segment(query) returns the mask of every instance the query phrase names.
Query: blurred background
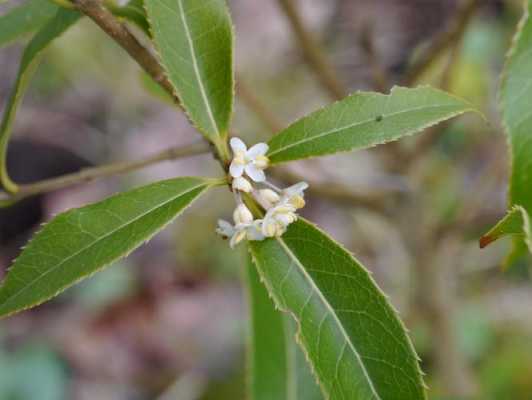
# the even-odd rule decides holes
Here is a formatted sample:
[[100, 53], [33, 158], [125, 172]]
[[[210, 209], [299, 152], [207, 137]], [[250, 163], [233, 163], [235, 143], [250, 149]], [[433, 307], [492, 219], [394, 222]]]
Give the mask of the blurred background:
[[[388, 91], [393, 84], [412, 85], [429, 82], [467, 99], [483, 110], [490, 122], [469, 115], [428, 130], [422, 135], [366, 151], [295, 163], [274, 173], [279, 181], [305, 180], [312, 184], [304, 214], [345, 244], [369, 269], [399, 311], [409, 329], [422, 362], [431, 399], [531, 400], [532, 396], [532, 312], [531, 259], [513, 259], [507, 272], [500, 271], [511, 246], [506, 239], [480, 251], [477, 239], [503, 215], [506, 208], [508, 154], [497, 110], [497, 88], [504, 57], [523, 7], [521, 0], [230, 0], [236, 31], [236, 62], [238, 86], [233, 132], [251, 143], [269, 138], [271, 131], [354, 90]], [[191, 208], [171, 226], [125, 260], [70, 289], [48, 303], [0, 322], [0, 400], [40, 400], [245, 399], [246, 294], [241, 284], [243, 250], [232, 251], [214, 232], [217, 218], [230, 218], [232, 199], [225, 189], [216, 189]], [[19, 112], [8, 160], [15, 181], [30, 182], [95, 165], [147, 156], [172, 146], [187, 145], [199, 138], [182, 113], [153, 95], [138, 67], [87, 18], [54, 43], [46, 55]], [[131, 174], [102, 180], [31, 198], [0, 212], [0, 277], [35, 228], [58, 212], [98, 200], [133, 186], [179, 175], [220, 175], [217, 164], [208, 154], [162, 164]], [[16, 43], [0, 51], [0, 108], [4, 105], [15, 78], [24, 43]], [[0, 3], [0, 15], [21, 2], [14, 0]]]

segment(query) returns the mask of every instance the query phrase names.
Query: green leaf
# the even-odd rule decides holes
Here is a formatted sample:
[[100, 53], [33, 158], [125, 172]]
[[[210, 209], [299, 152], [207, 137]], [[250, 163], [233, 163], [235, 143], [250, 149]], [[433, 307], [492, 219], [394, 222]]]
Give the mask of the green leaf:
[[529, 215], [523, 207], [519, 206], [514, 206], [506, 215], [503, 219], [498, 222], [495, 226], [480, 239], [480, 247], [483, 248], [502, 237], [510, 235], [514, 236], [518, 236], [520, 241], [526, 240], [525, 241], [530, 251], [532, 252], [532, 234]]
[[33, 238], [11, 268], [0, 289], [0, 316], [6, 316], [39, 304], [56, 295], [69, 286], [94, 273], [115, 261], [126, 256], [168, 224], [207, 189], [220, 183], [220, 181], [198, 178], [178, 178], [156, 183], [113, 196], [103, 201], [58, 215]]
[[290, 400], [296, 399], [315, 400], [321, 400], [325, 399], [324, 395], [318, 382], [316, 377], [311, 370], [311, 366], [308, 362], [305, 354], [301, 347], [296, 343], [297, 329], [297, 325], [287, 314], [284, 317], [285, 336], [289, 371], [291, 371], [290, 378], [290, 384], [287, 399]]
[[402, 324], [393, 309], [367, 272], [356, 259], [341, 246], [311, 224], [301, 219], [291, 225], [283, 237], [250, 243], [251, 254], [260, 274], [277, 306], [291, 315], [298, 324], [298, 342], [302, 345], [328, 399], [369, 400], [410, 400], [425, 399], [425, 392], [415, 352]]
[[357, 92], [346, 98], [300, 119], [271, 139], [269, 143], [270, 149], [268, 155], [273, 164], [345, 151], [367, 148], [395, 140], [418, 132], [437, 123], [469, 111], [475, 111], [469, 103], [447, 93], [427, 86], [412, 89], [394, 86], [389, 95], [367, 92]]
[[295, 343], [293, 322], [276, 310], [273, 302], [270, 298], [266, 289], [260, 281], [259, 276], [254, 266], [249, 259], [246, 271], [250, 313], [250, 318], [248, 358], [249, 362], [248, 370], [249, 400], [294, 400], [298, 399], [313, 400], [323, 399], [320, 389], [307, 364], [303, 353]]
[[58, 6], [49, 1], [39, 0], [28, 0], [26, 3], [14, 8], [4, 15], [0, 16], [0, 48], [16, 40], [25, 35], [35, 31], [51, 19], [58, 10]]
[[232, 112], [234, 84], [233, 71], [233, 28], [225, 0], [145, 0], [145, 3], [154, 41], [158, 50], [162, 63], [175, 90], [189, 116], [198, 128], [212, 142], [217, 143], [226, 138]]
[[152, 35], [151, 34], [147, 17], [144, 6], [144, 0], [131, 0], [124, 5], [119, 5], [112, 1], [111, 1], [106, 4], [108, 9], [116, 16], [124, 19], [133, 23], [140, 29], [148, 36]]
[[[532, 3], [526, 1], [525, 6], [525, 13], [518, 26], [502, 77], [500, 89], [500, 104], [502, 112], [503, 125], [509, 138], [512, 164], [509, 193], [509, 200], [510, 206], [520, 206], [517, 208], [513, 208], [505, 218], [493, 229], [501, 231], [501, 227], [508, 227], [508, 220], [513, 220], [520, 215], [524, 221], [528, 221], [532, 212], [532, 154], [532, 22], [530, 15], [532, 11]], [[529, 232], [521, 232], [526, 234], [516, 238], [514, 244], [514, 252], [521, 253], [517, 249], [526, 249], [522, 244], [523, 238], [529, 238]]]
[[39, 30], [27, 46], [22, 56], [17, 78], [5, 108], [3, 117], [0, 127], [0, 181], [6, 190], [12, 191], [16, 191], [16, 185], [9, 178], [6, 166], [6, 159], [7, 147], [10, 137], [13, 123], [16, 115], [17, 109], [21, 102], [24, 94], [39, 63], [41, 55], [51, 42], [63, 33], [78, 20], [82, 16], [77, 12], [60, 8], [52, 19]]

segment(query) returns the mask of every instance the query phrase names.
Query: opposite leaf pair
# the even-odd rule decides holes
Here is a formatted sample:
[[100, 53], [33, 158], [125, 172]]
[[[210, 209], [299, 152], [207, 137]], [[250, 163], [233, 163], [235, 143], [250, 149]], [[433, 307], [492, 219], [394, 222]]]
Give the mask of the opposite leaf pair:
[[[234, 155], [230, 169], [238, 204], [234, 214], [235, 226], [222, 222], [223, 235], [231, 236], [233, 245], [245, 237], [251, 240], [248, 245], [259, 274], [278, 307], [296, 318], [299, 342], [326, 398], [418, 400], [426, 398], [415, 352], [396, 313], [361, 264], [345, 249], [313, 225], [296, 216], [296, 210], [304, 205], [303, 192], [308, 186], [304, 183], [282, 190], [266, 182], [264, 170], [270, 165], [345, 151], [367, 148], [419, 132], [425, 128], [473, 109], [468, 103], [441, 91], [426, 86], [414, 89], [394, 88], [389, 95], [359, 92], [302, 118], [277, 134], [266, 144], [257, 145], [248, 150], [243, 143], [233, 140]], [[226, 180], [182, 177], [151, 184], [57, 216], [38, 233], [15, 262], [0, 290], [0, 316], [8, 315], [43, 302], [73, 284], [126, 255], [149, 239], [210, 188], [226, 184]], [[233, 61], [233, 29], [227, 6], [224, 0], [144, 0], [152, 40], [172, 88], [195, 126], [214, 146], [220, 159], [229, 163], [228, 132], [233, 109], [234, 80]], [[56, 18], [66, 21], [61, 25], [53, 21], [37, 34], [26, 51], [21, 67], [21, 77], [16, 85], [0, 136], [2, 148], [6, 147], [14, 114], [33, 69], [27, 66], [56, 37], [78, 19], [79, 13], [60, 9]], [[244, 204], [245, 196], [251, 196], [264, 208], [265, 214], [256, 219]], [[269, 376], [256, 376], [253, 381], [264, 380], [271, 384]], [[276, 394], [269, 398], [283, 398]]]

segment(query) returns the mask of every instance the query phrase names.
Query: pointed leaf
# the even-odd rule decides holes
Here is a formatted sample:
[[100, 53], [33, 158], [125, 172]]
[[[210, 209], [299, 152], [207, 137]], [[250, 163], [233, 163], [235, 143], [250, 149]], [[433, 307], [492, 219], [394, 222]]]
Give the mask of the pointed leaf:
[[16, 115], [17, 109], [21, 102], [25, 91], [39, 63], [40, 57], [49, 44], [63, 33], [79, 19], [82, 15], [77, 12], [61, 8], [59, 8], [54, 17], [40, 29], [29, 43], [24, 51], [18, 73], [17, 79], [12, 90], [8, 101], [5, 107], [3, 118], [0, 125], [0, 180], [6, 189], [10, 190], [14, 189], [14, 185], [10, 180], [6, 168], [6, 159], [7, 147], [11, 133], [13, 123]]
[[426, 86], [413, 89], [394, 87], [389, 95], [367, 92], [357, 92], [342, 100], [302, 118], [272, 138], [269, 143], [270, 147], [268, 155], [273, 164], [345, 151], [366, 148], [392, 141], [418, 132], [437, 123], [469, 111], [474, 111], [471, 105], [461, 99], [439, 90]]
[[[508, 219], [521, 215], [527, 222], [532, 214], [532, 155], [532, 16], [532, 3], [526, 0], [524, 15], [518, 26], [503, 74], [500, 90], [500, 101], [503, 123], [510, 142], [512, 166], [509, 193], [509, 200], [510, 206], [517, 205], [521, 207], [513, 208], [505, 218], [494, 229], [500, 229], [499, 225], [508, 226]], [[515, 239], [514, 252], [522, 252], [526, 247], [522, 245], [523, 238], [530, 237], [525, 234]]]
[[216, 143], [226, 137], [232, 112], [233, 98], [233, 30], [227, 6], [224, 0], [144, 0], [154, 40], [167, 75], [190, 118], [209, 140]]
[[250, 243], [251, 254], [262, 278], [278, 306], [296, 319], [299, 331], [299, 340], [313, 366], [328, 399], [341, 399], [414, 400], [426, 398], [415, 352], [402, 324], [393, 309], [367, 272], [355, 258], [328, 236], [306, 221], [299, 220], [292, 224], [282, 238]]
[[59, 7], [54, 4], [50, 1], [36, 0], [29, 0], [21, 5], [12, 9], [7, 13], [0, 17], [0, 48], [23, 36], [33, 32], [38, 29], [51, 19], [56, 13]]
[[58, 215], [33, 238], [11, 268], [0, 289], [0, 316], [6, 316], [39, 304], [49, 299], [73, 284], [125, 256], [150, 238], [169, 223], [206, 190], [221, 182], [200, 178], [178, 178], [156, 183], [113, 196], [103, 201]]
[[248, 358], [249, 362], [248, 370], [249, 400], [294, 400], [298, 399], [313, 400], [324, 399], [315, 378], [311, 373], [301, 350], [295, 343], [295, 330], [292, 321], [275, 309], [274, 304], [265, 287], [260, 281], [259, 276], [254, 265], [248, 260], [246, 275], [250, 312], [250, 318]]
[[514, 206], [498, 224], [496, 225], [480, 239], [480, 247], [483, 248], [502, 237], [510, 235], [514, 236], [518, 236], [520, 241], [524, 239], [530, 251], [532, 252], [532, 235], [529, 215], [523, 207], [518, 206]]

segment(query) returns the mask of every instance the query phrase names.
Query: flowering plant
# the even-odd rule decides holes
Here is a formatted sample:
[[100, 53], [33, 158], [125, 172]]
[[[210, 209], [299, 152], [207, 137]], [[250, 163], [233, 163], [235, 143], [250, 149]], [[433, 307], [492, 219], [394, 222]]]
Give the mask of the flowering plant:
[[[22, 185], [12, 180], [6, 166], [6, 154], [16, 111], [42, 52], [58, 37], [85, 16], [93, 20], [135, 60], [172, 100], [175, 106], [184, 110], [202, 138], [202, 143], [180, 152], [164, 153], [155, 160], [209, 151], [220, 161], [222, 178], [180, 177], [150, 184], [56, 216], [37, 233], [14, 263], [0, 289], [0, 316], [8, 316], [39, 304], [128, 254], [170, 223], [195, 201], [215, 187], [224, 186], [233, 193], [236, 202], [231, 223], [220, 218], [216, 232], [233, 248], [244, 241], [247, 252], [247, 282], [252, 307], [259, 304], [268, 313], [267, 330], [256, 317], [251, 325], [250, 391], [253, 398], [282, 398], [286, 386], [307, 385], [319, 398], [342, 399], [425, 399], [426, 395], [417, 356], [405, 329], [396, 312], [362, 264], [342, 246], [313, 224], [297, 215], [305, 205], [305, 191], [313, 189], [304, 181], [282, 188], [267, 178], [267, 171], [282, 163], [372, 147], [412, 135], [441, 122], [475, 110], [469, 103], [443, 91], [426, 86], [414, 88], [394, 87], [389, 94], [356, 92], [302, 118], [276, 133], [267, 143], [258, 143], [248, 148], [243, 140], [230, 134], [235, 81], [233, 58], [234, 33], [229, 11], [224, 0], [132, 0], [122, 7], [97, 0], [41, 0], [36, 7], [52, 8], [51, 16], [43, 21], [24, 52], [19, 71], [0, 129], [0, 182], [4, 190], [2, 202], [6, 206], [46, 189], [52, 190], [83, 179], [103, 176], [102, 169], [96, 168], [77, 175], [63, 177], [38, 185]], [[526, 184], [516, 179], [515, 205], [508, 217], [483, 239], [483, 245], [504, 234], [517, 233], [526, 237], [530, 247], [529, 194], [521, 196]], [[287, 348], [296, 347], [307, 362], [302, 365], [290, 365], [291, 370], [268, 389], [272, 395], [264, 397], [269, 375], [257, 373], [287, 358]], [[529, 57], [531, 23], [526, 17], [514, 51]], [[282, 338], [283, 346], [268, 348], [268, 361], [259, 349], [266, 344], [265, 335]], [[148, 48], [127, 28], [131, 23], [140, 27]], [[138, 164], [122, 165], [112, 168], [116, 173], [132, 169]], [[516, 89], [511, 74], [506, 81], [505, 93]], [[524, 68], [514, 59], [509, 65], [510, 72]], [[295, 322], [296, 329], [281, 316], [281, 312], [289, 314]], [[516, 132], [520, 127], [509, 117], [509, 129]], [[525, 109], [531, 104], [524, 102], [511, 104]]]

